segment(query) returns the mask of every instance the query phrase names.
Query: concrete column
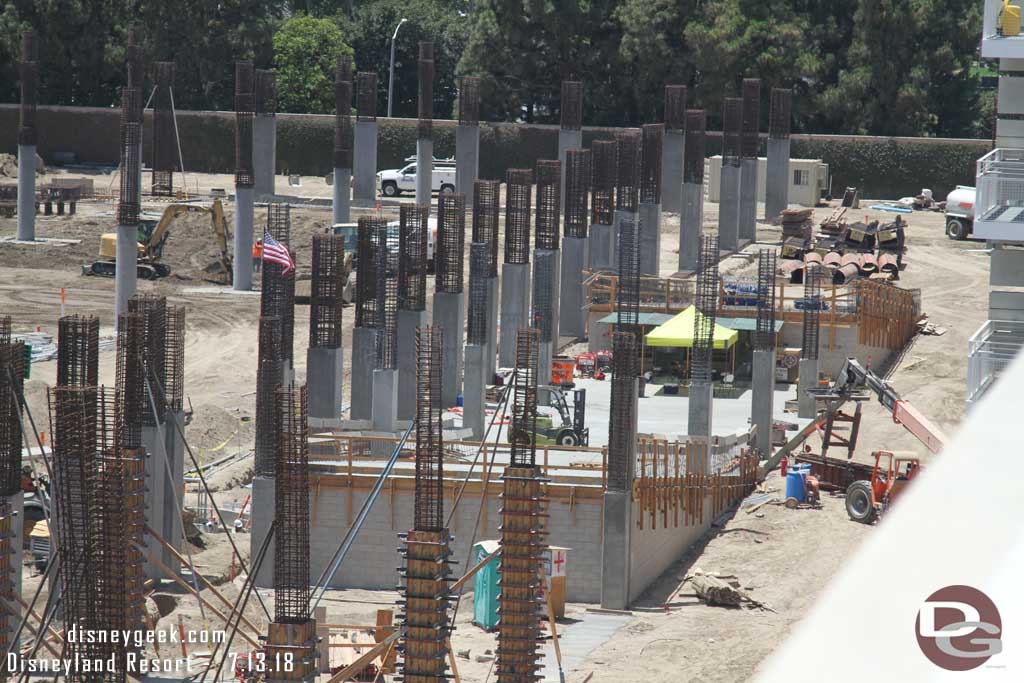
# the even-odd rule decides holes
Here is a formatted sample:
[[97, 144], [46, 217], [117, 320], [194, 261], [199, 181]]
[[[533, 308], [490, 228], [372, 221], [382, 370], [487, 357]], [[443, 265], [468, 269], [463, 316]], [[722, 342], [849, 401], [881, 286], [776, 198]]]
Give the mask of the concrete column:
[[306, 372], [309, 400], [308, 412], [310, 418], [327, 419], [340, 419], [342, 410], [342, 398], [344, 363], [343, 348], [318, 348], [310, 347], [307, 351], [307, 372]]
[[35, 207], [36, 145], [19, 145], [18, 150], [17, 217], [17, 239], [23, 241], [35, 241]]
[[743, 158], [741, 161], [740, 206], [739, 237], [741, 242], [756, 242], [757, 198], [757, 158]]
[[424, 311], [401, 310], [397, 311], [397, 340], [396, 353], [398, 377], [397, 384], [398, 395], [397, 416], [398, 420], [412, 420], [415, 416], [417, 375], [415, 346], [417, 328], [424, 328], [428, 326], [429, 322], [428, 314]]
[[415, 195], [416, 203], [422, 205], [430, 205], [431, 197], [433, 161], [433, 139], [418, 138], [416, 143], [417, 157], [416, 191]]
[[808, 393], [808, 389], [816, 388], [818, 379], [818, 359], [800, 359], [799, 364], [798, 395], [798, 417], [810, 419], [816, 417], [816, 399]]
[[456, 128], [456, 192], [464, 194], [468, 200], [472, 200], [474, 182], [479, 176], [479, 124], [458, 124]]
[[713, 384], [709, 382], [692, 382], [689, 387], [689, 406], [687, 435], [694, 436], [710, 437], [712, 433], [713, 405]]
[[334, 170], [333, 201], [332, 205], [333, 215], [333, 223], [337, 224], [350, 222], [351, 186], [352, 173], [351, 169], [345, 169], [336, 167]]
[[601, 591], [600, 607], [607, 609], [626, 610], [629, 606], [629, 600], [631, 571], [630, 558], [632, 519], [632, 501], [630, 492], [606, 491], [603, 495], [603, 517]]
[[[547, 342], [541, 342], [540, 347], [538, 381], [539, 386], [550, 384], [551, 378], [551, 362], [555, 349], [558, 345], [559, 333], [559, 311], [560, 271], [561, 263], [560, 250], [535, 249], [533, 257], [533, 267], [534, 271], [533, 286], [536, 287], [541, 280], [536, 273], [545, 271], [550, 272], [550, 283], [551, 289], [548, 294], [551, 305], [551, 339]], [[534, 292], [533, 296], [535, 300], [538, 294]]]
[[775, 351], [755, 349], [753, 353], [751, 422], [757, 429], [755, 444], [764, 459], [772, 454], [771, 437], [773, 418], [773, 406], [775, 379]]
[[501, 332], [499, 339], [499, 368], [515, 368], [516, 344], [517, 330], [528, 325], [531, 300], [530, 264], [507, 264], [502, 264], [500, 326]]
[[719, 216], [719, 245], [722, 250], [731, 251], [737, 250], [740, 245], [740, 206], [742, 171], [739, 164], [733, 165], [723, 162], [720, 179]]
[[250, 569], [255, 572], [257, 588], [272, 588], [274, 584], [274, 553], [276, 542], [274, 538], [271, 539], [259, 569], [255, 570], [255, 564], [258, 554], [275, 516], [275, 480], [271, 477], [256, 475], [253, 479], [252, 487], [250, 537], [251, 541], [250, 552]]
[[560, 129], [559, 133], [558, 146], [558, 158], [561, 163], [561, 206], [565, 207], [567, 156], [566, 152], [570, 149], [579, 149], [583, 147], [582, 142], [582, 130], [578, 129]]
[[699, 251], [701, 242], [703, 226], [703, 185], [695, 183], [684, 183], [682, 187], [682, 210], [680, 216], [680, 230], [678, 267], [680, 271], [697, 271], [699, 264]]
[[680, 132], [672, 132], [666, 131], [663, 141], [661, 195], [661, 206], [664, 211], [678, 214], [681, 210], [682, 173], [685, 136]]
[[456, 405], [458, 396], [462, 390], [462, 381], [465, 325], [465, 306], [463, 293], [435, 292], [433, 304], [433, 326], [443, 328], [442, 362], [442, 406], [449, 407]]
[[[183, 531], [178, 511], [183, 504], [182, 500], [184, 483], [185, 457], [185, 446], [182, 437], [185, 427], [185, 414], [179, 411], [168, 411], [165, 416], [165, 445], [171, 473], [170, 478], [165, 477], [164, 508], [163, 517], [164, 521], [163, 532], [164, 539], [180, 553], [183, 554]], [[163, 553], [163, 563], [173, 571], [178, 572], [181, 563], [168, 549], [161, 546]], [[175, 424], [182, 430], [180, 434]]]
[[[19, 491], [5, 498], [10, 508], [10, 524], [11, 534], [8, 540], [9, 554], [8, 562], [9, 570], [9, 575], [1, 578], [7, 578], [11, 583], [11, 595], [16, 596], [22, 596], [27, 602], [31, 600], [29, 595], [23, 595], [22, 588], [24, 553], [23, 547], [24, 539], [23, 533], [24, 515], [24, 494]], [[12, 641], [17, 631], [23, 612], [21, 605], [12, 597], [10, 601], [4, 600], [0, 597], [3, 602], [2, 608], [7, 614], [6, 638], [8, 642]], [[27, 640], [30, 633], [24, 629], [21, 637]], [[41, 611], [41, 605], [37, 605], [36, 609]], [[53, 586], [51, 582], [51, 591]]]
[[372, 420], [372, 406], [373, 372], [376, 360], [376, 329], [364, 327], [355, 327], [353, 331], [353, 338], [350, 410], [350, 417], [354, 420]]
[[[136, 293], [138, 255], [137, 226], [118, 225], [117, 231], [115, 278], [115, 289], [116, 315], [128, 312], [128, 301]], [[247, 259], [246, 263], [252, 262]], [[247, 258], [251, 259], [251, 255]]]
[[468, 344], [465, 348], [465, 370], [463, 416], [462, 427], [472, 429], [472, 438], [476, 440], [483, 439], [486, 427], [485, 412], [485, 394], [487, 382], [487, 365], [485, 357], [489, 348], [486, 344]]
[[250, 291], [252, 287], [252, 259], [254, 208], [254, 191], [252, 187], [236, 187], [233, 285], [233, 289], [237, 291]]
[[353, 163], [354, 182], [353, 193], [353, 202], [356, 206], [369, 207], [375, 206], [377, 194], [376, 182], [377, 164], [377, 146], [378, 130], [376, 121], [356, 121], [354, 126]]
[[582, 272], [588, 260], [589, 238], [566, 236], [561, 241], [561, 277], [559, 311], [559, 330], [561, 335], [582, 339], [586, 337], [585, 291]]
[[[165, 529], [165, 496], [167, 484], [165, 457], [166, 439], [162, 425], [142, 425], [142, 444], [145, 450], [144, 464], [145, 482], [145, 509], [146, 524], [157, 533], [164, 535]], [[164, 553], [163, 547], [156, 539], [146, 537], [145, 542], [144, 565], [145, 575], [151, 579], [165, 579], [165, 573], [156, 563], [156, 559], [162, 562]], [[197, 520], [196, 524], [201, 526], [205, 520]]]
[[276, 190], [275, 186], [276, 160], [276, 116], [272, 114], [256, 114], [253, 121], [253, 154], [254, 186], [255, 194], [261, 198], [273, 196]]
[[396, 432], [398, 392], [397, 369], [375, 369], [372, 374], [373, 389], [372, 394], [372, 416], [373, 430], [380, 432]]
[[640, 221], [640, 274], [658, 276], [660, 269], [660, 229], [661, 205], [653, 202], [640, 202], [638, 213]]
[[769, 138], [767, 144], [766, 175], [765, 216], [766, 220], [771, 221], [776, 219], [782, 211], [788, 208], [789, 169], [790, 147], [791, 142], [789, 138]]
[[487, 278], [487, 345], [488, 349], [486, 354], [487, 372], [486, 383], [492, 382], [497, 369], [498, 339], [499, 286], [499, 278]]
[[589, 242], [589, 265], [592, 271], [611, 270], [611, 259], [614, 231], [612, 225], [596, 224], [591, 224]]

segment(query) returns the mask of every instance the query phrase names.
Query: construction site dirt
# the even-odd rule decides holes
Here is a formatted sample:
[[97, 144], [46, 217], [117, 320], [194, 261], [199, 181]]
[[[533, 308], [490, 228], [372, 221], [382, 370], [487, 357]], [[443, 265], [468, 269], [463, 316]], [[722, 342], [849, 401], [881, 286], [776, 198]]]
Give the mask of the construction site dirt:
[[[813, 603], [826, 582], [874, 529], [848, 520], [841, 497], [824, 494], [821, 509], [792, 510], [769, 504], [748, 515], [743, 508], [728, 514], [685, 556], [644, 593], [604, 645], [573, 664], [569, 682], [638, 680], [733, 681], [746, 679]], [[187, 306], [185, 405], [193, 414], [187, 430], [190, 446], [204, 463], [219, 463], [208, 477], [220, 506], [241, 505], [251, 491], [259, 304], [258, 294], [230, 292], [205, 280], [205, 270], [220, 254], [206, 215], [183, 215], [173, 226], [162, 256], [172, 275], [155, 281], [139, 281], [139, 292], [165, 294], [168, 304]], [[987, 308], [988, 263], [982, 242], [954, 242], [945, 237], [942, 213], [916, 212], [907, 218], [907, 254], [899, 285], [920, 290], [922, 307], [932, 324], [946, 329], [944, 335], [917, 335], [886, 372], [894, 388], [949, 433], [963, 416], [967, 337], [984, 321]], [[84, 200], [74, 215], [37, 217], [36, 237], [78, 241], [28, 245], [0, 242], [0, 313], [11, 316], [13, 331], [56, 334], [60, 313], [98, 315], [101, 339], [113, 337], [113, 279], [82, 276], [82, 266], [96, 260], [101, 233], [112, 231], [116, 220], [112, 201]], [[868, 463], [875, 448], [913, 451], [925, 462], [933, 456], [874, 402], [866, 402], [855, 459]], [[485, 681], [492, 664], [496, 636], [468, 624], [474, 610], [465, 604], [452, 635], [453, 652], [469, 650], [469, 659], [456, 657], [462, 682]], [[200, 547], [190, 547], [195, 565], [233, 604], [243, 584], [224, 533], [203, 533]], [[744, 592], [772, 610], [717, 608], [699, 602], [682, 580], [696, 569], [737, 577]], [[373, 624], [376, 609], [393, 606], [397, 591], [330, 590], [324, 599], [330, 623]], [[331, 228], [330, 204], [315, 206], [299, 201], [292, 206], [291, 242], [300, 279], [308, 278], [312, 236]], [[184, 590], [173, 584], [156, 595], [150, 607], [160, 629], [202, 629], [209, 617]], [[757, 248], [781, 244], [781, 228], [760, 222], [757, 243], [723, 259], [720, 273], [757, 275]], [[46, 429], [46, 388], [55, 382], [56, 361], [35, 362], [25, 386], [26, 399], [39, 429]], [[662, 216], [661, 277], [677, 270], [678, 214]], [[191, 191], [196, 188], [209, 203], [209, 189], [232, 187], [232, 175], [192, 175], [184, 183]], [[304, 197], [329, 199], [332, 190], [321, 178], [301, 178], [301, 186], [286, 189]], [[115, 366], [111, 344], [100, 357], [100, 382], [113, 386]], [[295, 316], [295, 339], [308, 340], [308, 306], [300, 305]], [[353, 309], [344, 310], [344, 354], [350, 358]], [[0, 239], [14, 237], [17, 219], [0, 217]], [[705, 205], [705, 231], [714, 233], [718, 204]], [[305, 353], [295, 353], [296, 382], [305, 382]], [[567, 619], [585, 619], [589, 605], [570, 604]], [[143, 196], [143, 213], [161, 213], [165, 204]], [[265, 617], [259, 604], [251, 600], [245, 614], [256, 623]], [[42, 578], [26, 573], [23, 594], [31, 595]], [[890, 220], [888, 213], [865, 209], [856, 218]], [[784, 482], [773, 472], [765, 483], [777, 491], [784, 489]], [[385, 217], [398, 220], [397, 203], [382, 206]], [[257, 204], [255, 226], [263, 225], [267, 208]], [[827, 218], [833, 207], [815, 208], [815, 221]], [[196, 489], [190, 484], [185, 506], [196, 505]], [[233, 220], [233, 202], [224, 203], [229, 226]], [[99, 190], [110, 178], [92, 176]], [[236, 650], [251, 649], [243, 640], [235, 639]], [[348, 362], [343, 401], [348, 404]], [[269, 607], [273, 591], [261, 591]], [[372, 212], [353, 209], [353, 219]], [[248, 540], [238, 545], [247, 558]], [[807, 442], [816, 451], [818, 439]]]

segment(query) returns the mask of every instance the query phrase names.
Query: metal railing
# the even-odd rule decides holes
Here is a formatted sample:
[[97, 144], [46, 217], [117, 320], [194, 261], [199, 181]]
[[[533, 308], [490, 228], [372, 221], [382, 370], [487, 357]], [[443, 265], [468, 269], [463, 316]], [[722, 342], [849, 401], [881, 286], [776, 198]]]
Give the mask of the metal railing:
[[977, 161], [974, 236], [989, 239], [1020, 239], [1024, 232], [1024, 150], [996, 148]]
[[984, 395], [1024, 345], [1024, 322], [1010, 321], [988, 320], [979, 328], [969, 340], [966, 397], [965, 402], [968, 410]]

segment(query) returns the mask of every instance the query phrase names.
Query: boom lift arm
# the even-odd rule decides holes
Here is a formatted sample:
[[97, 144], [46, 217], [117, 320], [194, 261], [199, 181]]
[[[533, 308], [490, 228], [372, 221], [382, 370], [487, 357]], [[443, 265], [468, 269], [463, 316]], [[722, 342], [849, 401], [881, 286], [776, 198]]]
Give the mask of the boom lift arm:
[[859, 390], [866, 389], [875, 394], [881, 405], [891, 412], [894, 423], [902, 425], [933, 453], [938, 453], [948, 440], [946, 435], [924, 415], [899, 395], [891, 385], [869, 369], [865, 368], [854, 358], [848, 358], [828, 393], [841, 397], [846, 397]]

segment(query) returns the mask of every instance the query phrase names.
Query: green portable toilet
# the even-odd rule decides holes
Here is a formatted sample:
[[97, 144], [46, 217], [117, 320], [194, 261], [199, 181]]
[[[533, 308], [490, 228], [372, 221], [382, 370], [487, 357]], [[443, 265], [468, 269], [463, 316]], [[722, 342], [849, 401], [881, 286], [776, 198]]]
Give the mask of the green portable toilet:
[[[474, 578], [474, 613], [473, 622], [488, 631], [494, 630], [498, 623], [498, 601], [499, 589], [498, 585], [499, 575], [498, 568], [499, 562], [497, 556], [478, 571]], [[485, 540], [475, 544], [473, 550], [473, 567], [501, 546], [498, 540]]]

